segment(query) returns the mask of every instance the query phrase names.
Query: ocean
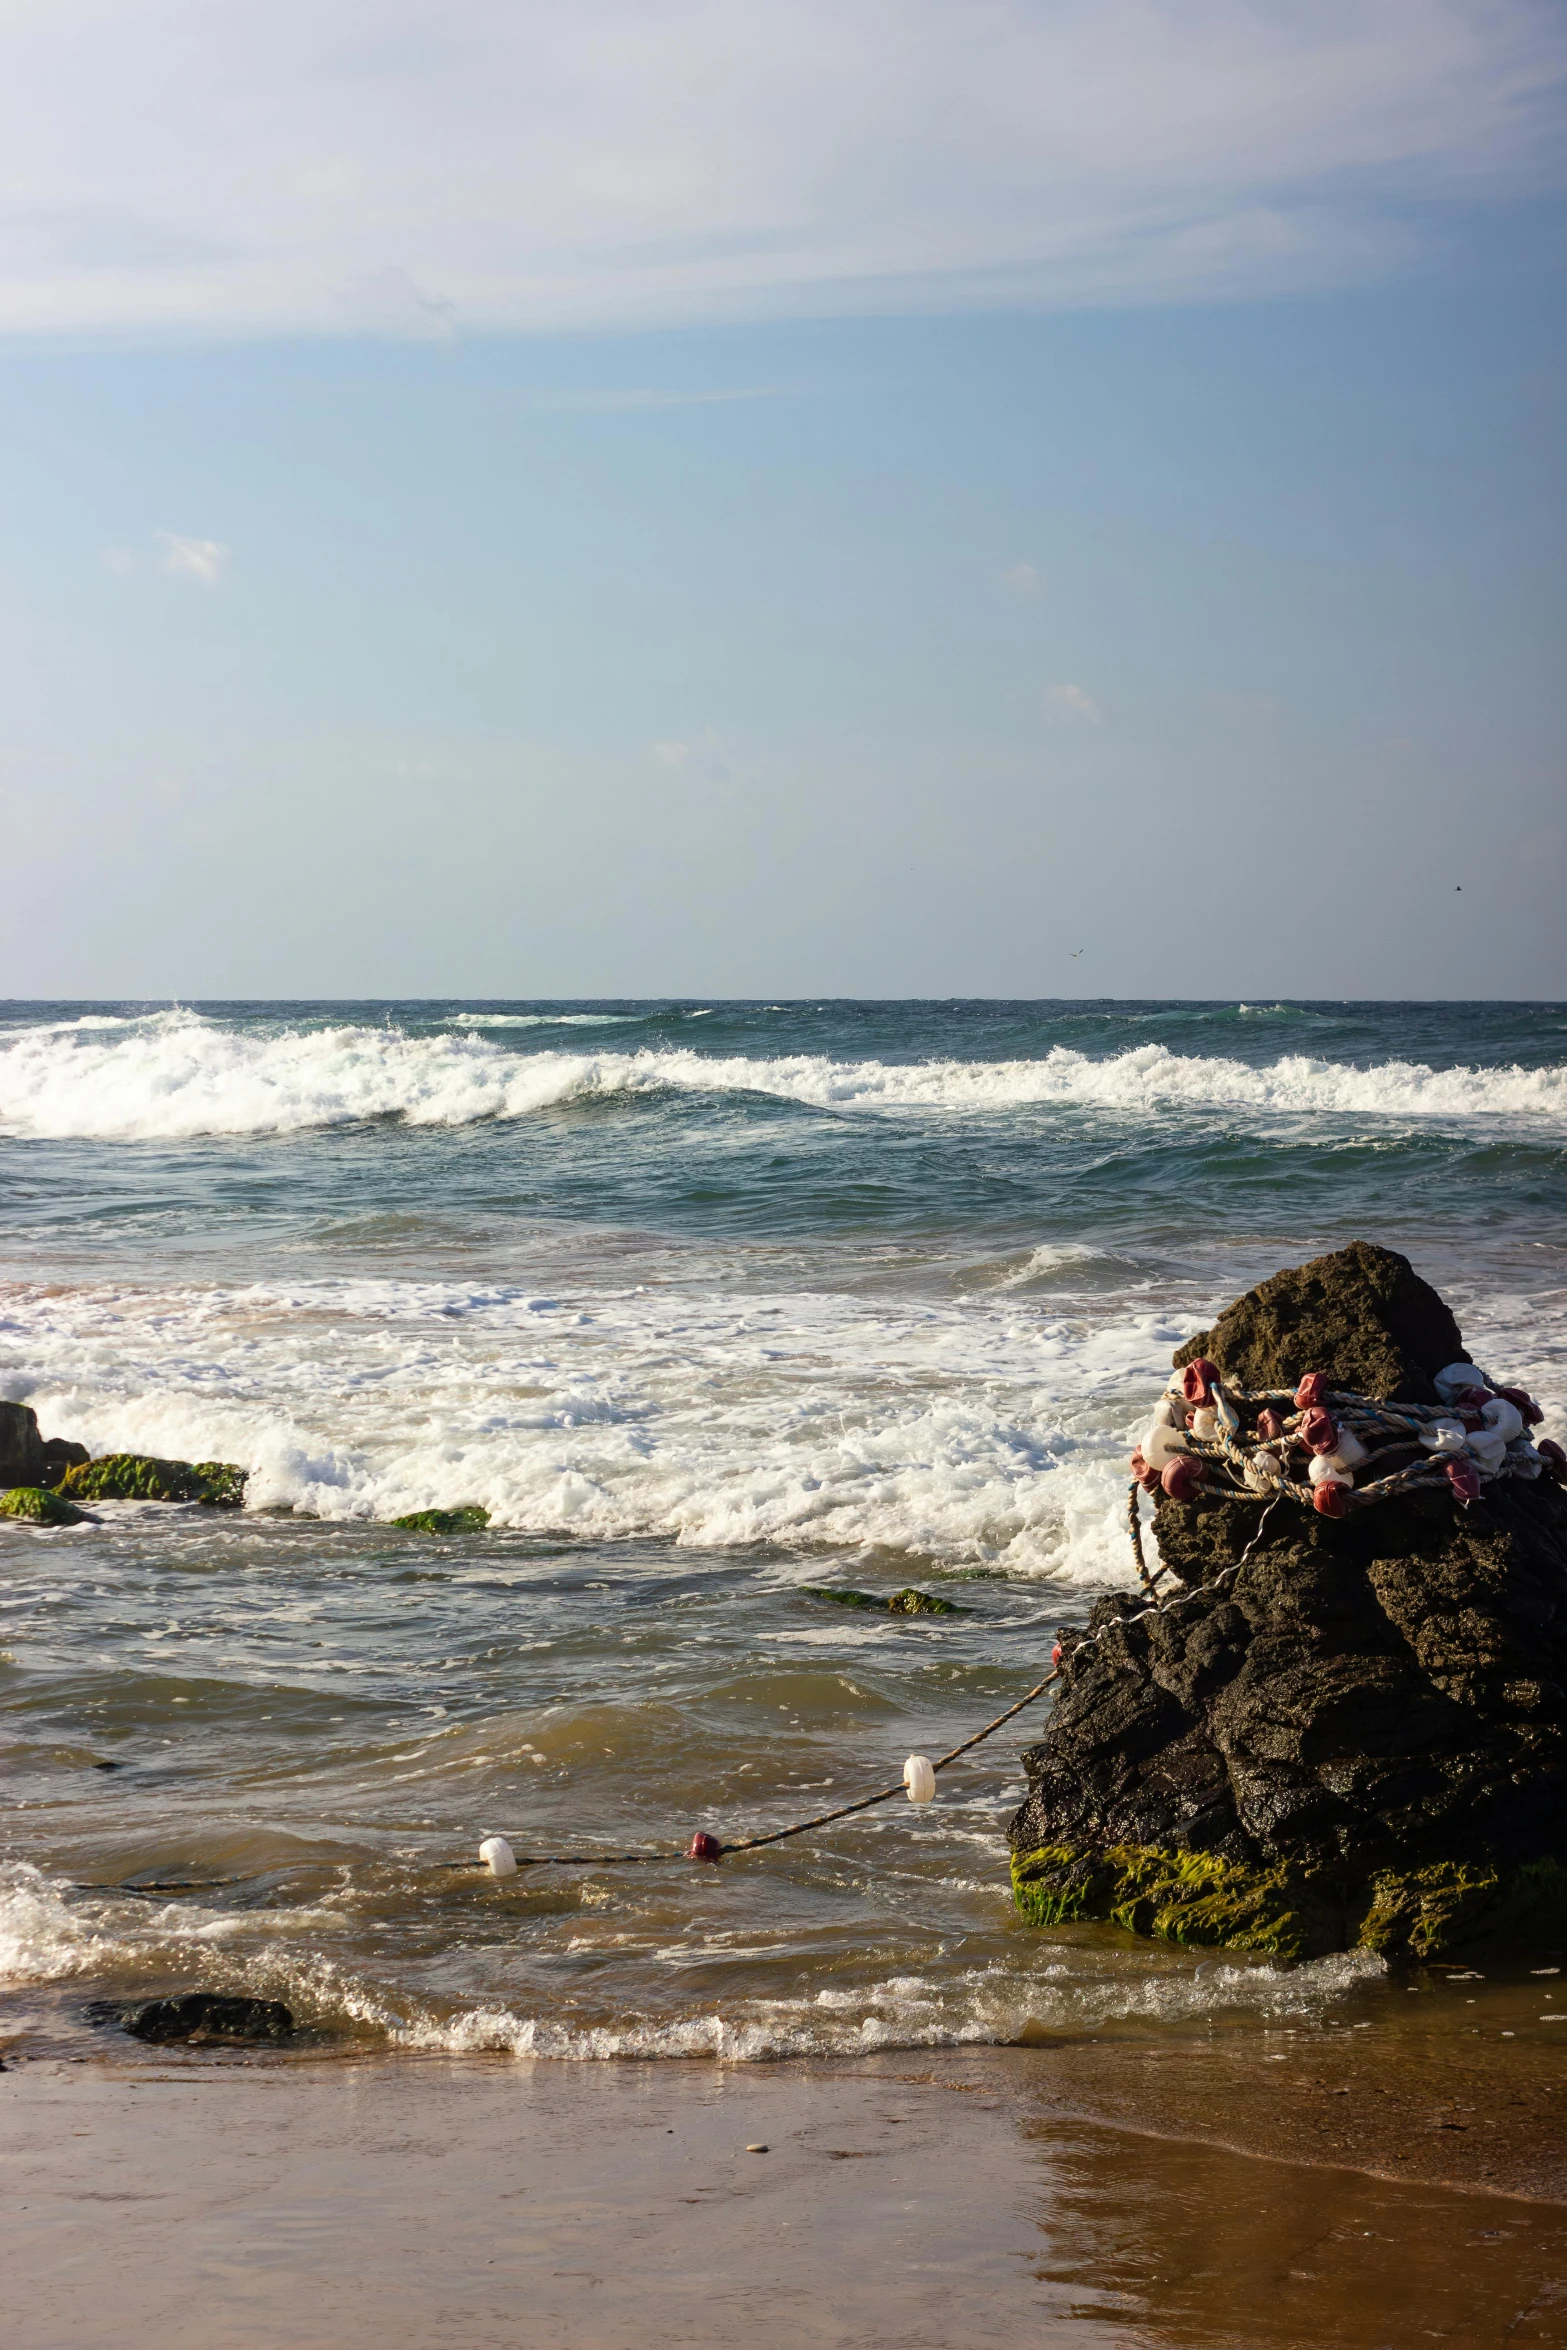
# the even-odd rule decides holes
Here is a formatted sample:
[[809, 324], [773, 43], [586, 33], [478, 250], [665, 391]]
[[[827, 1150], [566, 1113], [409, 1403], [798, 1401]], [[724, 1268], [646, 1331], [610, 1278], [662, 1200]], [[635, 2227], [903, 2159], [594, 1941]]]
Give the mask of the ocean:
[[[1361, 1234], [1401, 1250], [1450, 1298], [1477, 1359], [1541, 1395], [1552, 1434], [1567, 1434], [1567, 1006], [1526, 1004], [604, 1002], [0, 1006], [0, 1395], [32, 1404], [47, 1435], [246, 1467], [243, 1513], [119, 1503], [71, 1531], [0, 1526], [0, 2022], [52, 2046], [90, 2035], [94, 2002], [197, 1984], [285, 1998], [320, 2049], [422, 2048], [574, 2058], [815, 2055], [1129, 2031], [1267, 2036], [1397, 2022], [1381, 1964], [1355, 1955], [1295, 1969], [1144, 1945], [1107, 1927], [1039, 1935], [1011, 1911], [1004, 1831], [1041, 1705], [943, 1776], [934, 1806], [889, 1805], [812, 1837], [705, 1868], [678, 1858], [694, 1830], [750, 1835], [895, 1780], [909, 1751], [939, 1754], [1042, 1678], [1056, 1628], [1134, 1577], [1124, 1527], [1125, 1459], [1178, 1344], [1256, 1279]], [[491, 1832], [528, 1851], [667, 1853], [646, 1866], [533, 1869], [499, 1882], [462, 1867]], [[809, 1586], [889, 1593], [911, 1582], [966, 1612], [906, 1618], [835, 1607]], [[394, 1516], [469, 1503], [490, 1513], [483, 1533], [399, 1533]], [[1481, 2002], [1484, 2030], [1533, 2027]]]

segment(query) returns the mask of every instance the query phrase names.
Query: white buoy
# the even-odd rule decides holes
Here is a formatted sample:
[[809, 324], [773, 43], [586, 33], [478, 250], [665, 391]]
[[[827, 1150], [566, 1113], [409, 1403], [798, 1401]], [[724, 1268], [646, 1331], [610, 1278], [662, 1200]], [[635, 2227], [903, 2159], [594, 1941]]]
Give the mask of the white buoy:
[[1346, 1486], [1352, 1484], [1352, 1478], [1348, 1471], [1341, 1467], [1335, 1455], [1313, 1455], [1308, 1467], [1308, 1479], [1313, 1486], [1330, 1484]]
[[492, 1876], [499, 1878], [514, 1876], [517, 1872], [517, 1864], [512, 1847], [503, 1836], [491, 1836], [484, 1839], [479, 1846], [479, 1858]]
[[1189, 1449], [1184, 1433], [1165, 1423], [1155, 1421], [1143, 1436], [1141, 1449], [1150, 1468], [1160, 1470], [1172, 1459], [1187, 1453]]
[[1481, 1417], [1485, 1430], [1501, 1438], [1504, 1446], [1522, 1436], [1524, 1429], [1523, 1416], [1509, 1400], [1501, 1396], [1496, 1396], [1482, 1408]]
[[1451, 1404], [1457, 1395], [1469, 1389], [1486, 1389], [1486, 1375], [1471, 1362], [1458, 1362], [1445, 1367], [1434, 1375], [1433, 1384], [1442, 1403]]
[[1276, 1493], [1282, 1485], [1285, 1473], [1282, 1463], [1274, 1452], [1264, 1447], [1252, 1453], [1245, 1463], [1243, 1472], [1248, 1489], [1259, 1494]]
[[1456, 1455], [1465, 1449], [1466, 1432], [1461, 1422], [1454, 1420], [1439, 1420], [1426, 1423], [1419, 1433], [1419, 1442], [1426, 1449], [1435, 1453]]
[[1193, 1409], [1191, 1417], [1191, 1433], [1200, 1440], [1213, 1441], [1217, 1433], [1218, 1417], [1216, 1407], [1199, 1405]]
[[933, 1801], [935, 1793], [935, 1775], [931, 1762], [922, 1755], [915, 1754], [908, 1757], [903, 1770], [903, 1778], [910, 1802], [924, 1804]]
[[1338, 1441], [1333, 1450], [1327, 1454], [1315, 1456], [1308, 1473], [1315, 1479], [1318, 1461], [1323, 1462], [1323, 1473], [1336, 1475], [1346, 1481], [1352, 1481], [1352, 1471], [1370, 1457], [1366, 1447], [1352, 1430], [1341, 1428]]

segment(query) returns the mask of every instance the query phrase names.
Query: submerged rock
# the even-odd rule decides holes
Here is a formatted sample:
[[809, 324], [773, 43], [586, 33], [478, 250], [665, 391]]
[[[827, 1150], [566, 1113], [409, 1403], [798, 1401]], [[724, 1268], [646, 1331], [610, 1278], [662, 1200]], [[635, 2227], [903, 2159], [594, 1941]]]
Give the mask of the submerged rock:
[[183, 1503], [196, 1502], [218, 1507], [241, 1507], [247, 1473], [234, 1464], [218, 1462], [191, 1463], [129, 1453], [118, 1453], [85, 1460], [68, 1469], [56, 1489], [69, 1500], [132, 1499]]
[[119, 2019], [130, 2036], [155, 2044], [222, 2042], [229, 2043], [279, 2042], [293, 2035], [294, 2020], [290, 2009], [280, 2001], [206, 1993], [192, 1993], [147, 2002], [122, 2011]]
[[489, 1512], [476, 1504], [450, 1509], [433, 1509], [407, 1514], [390, 1522], [398, 1530], [445, 1536], [482, 1531], [489, 1525]]
[[[1419, 1490], [1332, 1520], [1282, 1499], [1258, 1532], [1261, 1503], [1209, 1493], [1155, 1504], [1158, 1551], [1178, 1587], [1156, 1612], [1142, 1595], [1102, 1598], [1089, 1619], [1090, 1640], [1069, 1653], [1047, 1734], [1024, 1755], [1029, 1794], [1011, 1826], [1017, 1903], [1038, 1924], [1099, 1917], [1182, 1942], [1231, 1945], [1295, 1958], [1356, 1945], [1414, 1958], [1567, 1939], [1567, 1494], [1547, 1480], [1507, 1478], [1465, 1508], [1445, 1491]], [[1400, 1256], [1360, 1243], [1260, 1285], [1175, 1357], [1205, 1356], [1245, 1388], [1292, 1386], [1311, 1369], [1364, 1391], [1421, 1400], [1435, 1371], [1466, 1354], [1451, 1312]]]
[[89, 1521], [87, 1513], [55, 1492], [44, 1487], [19, 1485], [0, 1495], [0, 1518], [47, 1526], [67, 1526]]
[[62, 1439], [48, 1439], [41, 1444], [38, 1483], [55, 1488], [70, 1468], [87, 1463], [91, 1455], [85, 1445]]
[[906, 1587], [886, 1597], [845, 1587], [804, 1586], [804, 1595], [849, 1607], [901, 1614], [961, 1615], [973, 1612], [954, 1603], [911, 1587]]

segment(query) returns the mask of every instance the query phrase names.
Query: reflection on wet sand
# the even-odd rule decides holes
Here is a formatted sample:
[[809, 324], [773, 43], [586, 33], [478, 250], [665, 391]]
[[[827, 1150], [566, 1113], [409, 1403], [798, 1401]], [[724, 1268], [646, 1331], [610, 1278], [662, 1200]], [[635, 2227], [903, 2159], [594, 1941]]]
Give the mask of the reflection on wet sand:
[[1474, 2196], [1322, 2166], [1259, 2160], [1223, 2148], [1092, 2125], [1039, 2125], [1035, 2142], [1042, 2167], [1040, 2282], [1069, 2292], [1068, 2314], [1101, 2330], [1098, 2340], [1180, 2350], [1299, 2350], [1308, 2344], [1344, 2345], [1346, 2350], [1404, 2350], [1427, 2341], [1469, 2346], [1567, 2343], [1567, 2209], [1499, 2196]]
[[581, 2065], [491, 2058], [217, 2058], [174, 2050], [113, 2064], [22, 2057], [0, 2082], [0, 2255], [7, 2278], [7, 2350], [113, 2350], [150, 2338], [174, 2350], [408, 2350], [527, 2342], [529, 2350], [961, 2350], [1012, 2342], [1061, 2350], [1410, 2350], [1430, 2340], [1464, 2350], [1567, 2344], [1567, 2204], [1290, 2158], [1285, 2089], [1232, 2100], [1236, 2132], [1272, 2152], [1222, 2145], [1179, 2125], [1179, 2087], [1150, 2095], [1139, 2126], [1112, 2117], [1137, 2080], [1104, 2042], [1071, 2049], [942, 2051], [842, 2063]]

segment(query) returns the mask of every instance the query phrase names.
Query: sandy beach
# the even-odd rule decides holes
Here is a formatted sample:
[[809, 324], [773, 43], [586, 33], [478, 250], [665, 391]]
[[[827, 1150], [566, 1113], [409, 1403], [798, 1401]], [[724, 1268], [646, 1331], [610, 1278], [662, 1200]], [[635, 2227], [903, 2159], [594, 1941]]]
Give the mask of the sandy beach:
[[446, 2058], [351, 2061], [165, 2052], [134, 2063], [11, 2054], [0, 2092], [9, 2342], [18, 2350], [83, 2350], [135, 2340], [194, 2350], [518, 2343], [571, 2350], [686, 2344], [893, 2345], [952, 2350], [1000, 2337], [1077, 2344], [1288, 2350], [1311, 2342], [1390, 2350], [1434, 2339], [1463, 2349], [1567, 2342], [1567, 2158], [1549, 2080], [1455, 2070], [1451, 2039], [1377, 2055], [1313, 2034], [1273, 2060], [1239, 2048], [1175, 2049], [1147, 2040], [737, 2067], [697, 2063], [574, 2065]]

